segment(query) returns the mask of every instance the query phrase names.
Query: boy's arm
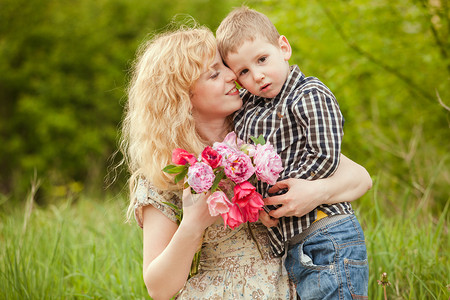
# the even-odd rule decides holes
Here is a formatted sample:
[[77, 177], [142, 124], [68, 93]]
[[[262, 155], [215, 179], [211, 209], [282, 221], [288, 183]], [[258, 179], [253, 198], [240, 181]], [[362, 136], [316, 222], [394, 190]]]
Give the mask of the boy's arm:
[[316, 179], [330, 177], [338, 167], [343, 135], [343, 128], [344, 120], [336, 100], [331, 93], [324, 92], [315, 88], [313, 88], [304, 92], [297, 103], [293, 108], [296, 119], [303, 129], [303, 134], [306, 144], [303, 149], [297, 149], [302, 151], [297, 167], [291, 168], [298, 171], [291, 172], [290, 177], [309, 179]]

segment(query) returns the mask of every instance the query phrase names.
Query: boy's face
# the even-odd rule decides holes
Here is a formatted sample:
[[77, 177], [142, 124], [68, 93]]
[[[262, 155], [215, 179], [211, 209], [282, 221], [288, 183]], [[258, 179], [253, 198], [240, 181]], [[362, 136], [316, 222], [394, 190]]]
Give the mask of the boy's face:
[[226, 63], [236, 75], [239, 83], [250, 92], [255, 95], [267, 98], [273, 98], [280, 92], [289, 74], [289, 59], [292, 52], [286, 37], [282, 36], [279, 39], [279, 45], [278, 47], [270, 43], [265, 39], [257, 36], [254, 41], [246, 41], [238, 48], [236, 52], [229, 53], [226, 59]]

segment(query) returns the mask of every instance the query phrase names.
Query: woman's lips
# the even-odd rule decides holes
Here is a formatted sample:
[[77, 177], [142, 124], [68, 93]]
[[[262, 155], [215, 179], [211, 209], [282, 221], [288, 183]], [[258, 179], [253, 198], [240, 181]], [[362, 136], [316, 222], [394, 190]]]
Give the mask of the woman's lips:
[[226, 95], [237, 95], [239, 92], [237, 88], [235, 87], [231, 89]]

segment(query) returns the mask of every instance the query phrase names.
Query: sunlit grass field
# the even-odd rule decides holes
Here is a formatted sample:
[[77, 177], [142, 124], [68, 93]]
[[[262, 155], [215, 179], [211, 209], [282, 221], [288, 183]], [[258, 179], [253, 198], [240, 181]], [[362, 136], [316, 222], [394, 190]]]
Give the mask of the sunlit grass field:
[[[141, 229], [135, 224], [124, 224], [125, 199], [91, 199], [83, 196], [80, 199], [42, 208], [33, 205], [11, 206], [4, 200], [0, 207], [0, 299], [149, 299], [142, 278], [142, 245]], [[386, 288], [388, 299], [448, 299], [450, 279], [450, 242], [448, 233], [449, 207], [448, 203], [439, 215], [434, 215], [421, 205], [407, 205], [412, 196], [406, 191], [403, 199], [397, 199], [397, 207], [385, 204], [378, 198], [378, 179], [374, 178], [374, 188], [354, 205], [365, 231], [370, 261], [369, 299], [384, 299], [383, 287], [377, 284], [382, 272], [386, 272], [391, 285]]]

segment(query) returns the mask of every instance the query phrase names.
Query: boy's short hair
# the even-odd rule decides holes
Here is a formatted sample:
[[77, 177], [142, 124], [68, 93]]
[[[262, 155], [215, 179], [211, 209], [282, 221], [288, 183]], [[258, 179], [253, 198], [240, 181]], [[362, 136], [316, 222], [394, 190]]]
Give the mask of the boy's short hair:
[[280, 36], [276, 28], [266, 15], [244, 6], [242, 6], [231, 11], [219, 26], [216, 32], [216, 37], [219, 51], [224, 61], [230, 52], [234, 52], [246, 41], [253, 41], [256, 37], [265, 38], [270, 43], [278, 47], [278, 40]]

